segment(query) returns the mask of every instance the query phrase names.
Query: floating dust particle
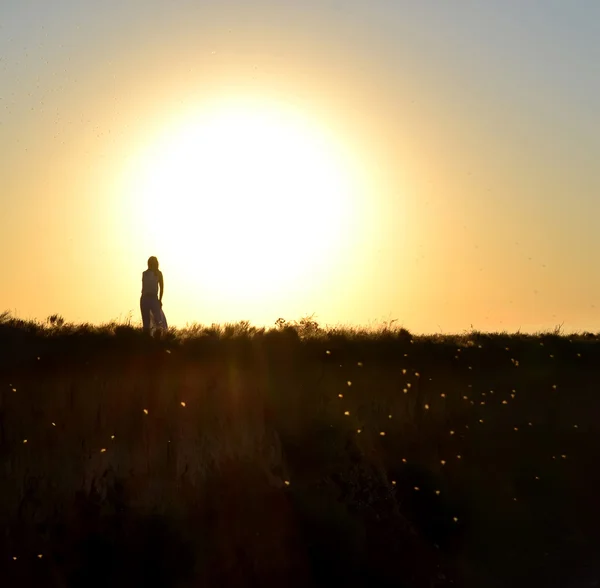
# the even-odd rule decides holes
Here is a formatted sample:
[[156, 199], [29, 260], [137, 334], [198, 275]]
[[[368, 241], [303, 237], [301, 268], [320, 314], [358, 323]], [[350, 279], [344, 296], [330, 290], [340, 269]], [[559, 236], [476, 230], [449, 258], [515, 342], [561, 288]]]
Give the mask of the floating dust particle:
[[101, 453], [105, 453], [106, 452], [106, 448], [102, 448], [100, 451]]
[[350, 414], [350, 412], [349, 411], [345, 411], [344, 414], [345, 416], [349, 416]]
[[381, 431], [380, 434], [380, 436], [384, 436], [386, 435], [385, 431]]
[[145, 407], [143, 410], [144, 414], [148, 415], [149, 413], [147, 409]]
[[180, 403], [182, 407], [186, 407], [186, 403], [183, 401]]
[[351, 381], [347, 381], [347, 384], [349, 387], [352, 386], [352, 382]]
[[343, 398], [343, 394], [341, 393], [339, 393], [338, 396], [339, 398]]
[[446, 461], [444, 460], [440, 460], [440, 463], [442, 466], [446, 464]]
[[290, 485], [290, 481], [289, 480], [285, 480], [284, 483], [287, 487], [288, 486]]
[[428, 404], [425, 404], [424, 406], [425, 410], [429, 410], [429, 408], [430, 408]]

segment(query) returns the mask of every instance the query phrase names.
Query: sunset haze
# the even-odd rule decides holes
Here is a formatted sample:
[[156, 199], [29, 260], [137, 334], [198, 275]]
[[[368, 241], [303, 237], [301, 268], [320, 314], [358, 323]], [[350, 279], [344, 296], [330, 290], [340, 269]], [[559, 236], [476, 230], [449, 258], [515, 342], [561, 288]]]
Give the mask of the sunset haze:
[[[69, 321], [96, 323], [138, 317], [141, 275], [149, 255], [157, 255], [165, 278], [164, 308], [171, 325], [248, 321], [257, 325], [314, 314], [320, 324], [368, 325], [392, 319], [414, 332], [550, 330], [563, 322], [565, 331], [600, 330], [600, 9], [600, 4], [582, 0], [450, 2], [360, 1], [251, 2], [147, 1], [116, 2], [22, 0], [0, 5], [0, 245], [4, 256], [0, 309], [40, 321], [57, 312]], [[182, 154], [164, 168], [159, 190], [155, 173], [180, 148]], [[229, 132], [219, 161], [218, 139]]]

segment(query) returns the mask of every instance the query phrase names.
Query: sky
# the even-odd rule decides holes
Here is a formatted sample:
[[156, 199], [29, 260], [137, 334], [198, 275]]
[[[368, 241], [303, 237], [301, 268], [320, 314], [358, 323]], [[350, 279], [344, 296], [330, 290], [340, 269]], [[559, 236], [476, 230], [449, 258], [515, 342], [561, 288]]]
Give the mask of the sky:
[[260, 326], [311, 315], [322, 325], [370, 326], [392, 320], [415, 333], [458, 333], [466, 330], [528, 332], [561, 328], [567, 332], [600, 330], [600, 68], [600, 4], [594, 0], [484, 0], [476, 1], [330, 0], [278, 1], [118, 0], [4, 0], [0, 5], [0, 248], [3, 254], [0, 308], [23, 318], [42, 320], [55, 312], [71, 322], [140, 321], [139, 298], [147, 257], [157, 255], [165, 281], [163, 308], [172, 326], [247, 321]]

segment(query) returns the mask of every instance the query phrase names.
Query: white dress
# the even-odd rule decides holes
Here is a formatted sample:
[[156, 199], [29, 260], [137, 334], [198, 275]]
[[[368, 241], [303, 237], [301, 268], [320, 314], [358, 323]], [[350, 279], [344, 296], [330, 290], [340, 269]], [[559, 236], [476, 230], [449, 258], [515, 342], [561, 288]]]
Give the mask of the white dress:
[[[143, 321], [149, 319], [149, 328], [153, 330], [158, 327], [166, 329], [168, 328], [167, 320], [161, 305], [158, 300], [159, 275], [148, 269], [142, 273], [142, 297], [141, 302]], [[148, 318], [144, 320], [144, 314]]]

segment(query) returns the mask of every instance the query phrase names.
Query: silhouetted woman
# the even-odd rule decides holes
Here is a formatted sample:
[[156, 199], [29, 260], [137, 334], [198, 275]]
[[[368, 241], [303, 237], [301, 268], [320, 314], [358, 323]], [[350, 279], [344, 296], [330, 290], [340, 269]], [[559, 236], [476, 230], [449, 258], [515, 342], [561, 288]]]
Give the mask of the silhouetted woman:
[[142, 273], [142, 292], [140, 302], [141, 311], [144, 331], [150, 332], [152, 326], [164, 328], [168, 328], [166, 318], [162, 309], [162, 301], [164, 290], [164, 284], [163, 275], [159, 268], [159, 264], [156, 257], [152, 256], [148, 259], [148, 269]]

